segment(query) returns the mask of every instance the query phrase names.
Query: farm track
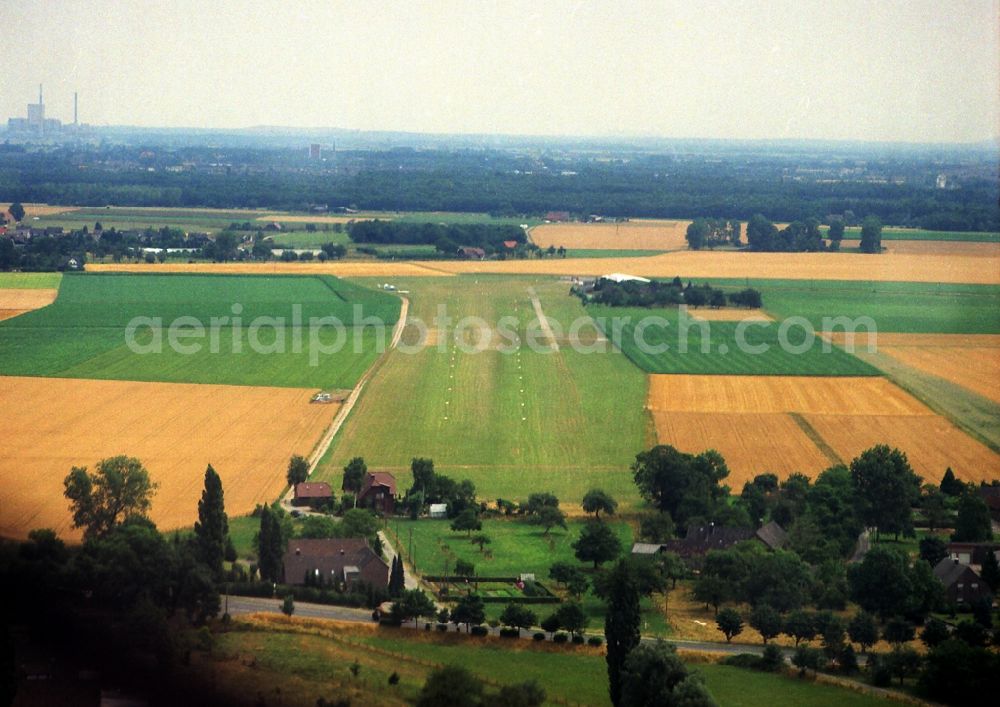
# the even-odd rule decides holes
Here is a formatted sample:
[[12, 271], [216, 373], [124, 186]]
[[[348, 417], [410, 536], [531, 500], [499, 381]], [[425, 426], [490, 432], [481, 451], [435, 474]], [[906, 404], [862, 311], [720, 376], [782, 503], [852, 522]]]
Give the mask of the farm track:
[[[351, 392], [349, 396], [344, 400], [337, 414], [308, 458], [309, 466], [309, 475], [311, 476], [321, 460], [328, 450], [336, 435], [354, 407], [366, 383], [373, 374], [381, 365], [385, 358], [398, 344], [405, 326], [410, 301], [405, 297], [401, 297], [401, 308], [399, 317], [394, 327], [391, 339], [387, 349], [372, 365], [365, 373]], [[289, 487], [281, 503], [289, 506], [294, 489]]]

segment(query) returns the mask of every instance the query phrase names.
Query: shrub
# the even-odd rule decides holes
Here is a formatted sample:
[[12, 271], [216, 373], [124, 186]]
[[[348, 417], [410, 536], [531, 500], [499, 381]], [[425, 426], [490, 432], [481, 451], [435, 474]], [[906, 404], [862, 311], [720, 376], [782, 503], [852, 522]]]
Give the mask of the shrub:
[[537, 642], [538, 641], [543, 641], [547, 638], [546, 637], [545, 633], [541, 632], [537, 632], [533, 634], [533, 640]]
[[756, 670], [761, 670], [762, 658], [758, 655], [747, 653], [741, 653], [724, 658], [721, 662], [722, 664], [740, 668]]
[[769, 644], [765, 648], [759, 662], [759, 669], [768, 672], [778, 672], [784, 665], [784, 655], [781, 649], [775, 645]]
[[489, 634], [489, 630], [486, 626], [478, 625], [476, 626], [472, 626], [470, 631], [471, 635], [478, 636], [486, 636]]
[[505, 627], [500, 629], [499, 635], [503, 638], [518, 638], [520, 634], [520, 630], [516, 628], [509, 628]]
[[603, 638], [600, 636], [592, 636], [587, 639], [587, 644], [591, 646], [599, 646], [603, 645]]
[[429, 623], [425, 623], [424, 629], [429, 632], [432, 628], [432, 624], [428, 622]]
[[572, 643], [576, 645], [582, 645], [585, 643], [585, 639], [583, 635], [576, 634], [572, 636]]
[[395, 685], [399, 683], [400, 677], [398, 673], [394, 671], [388, 678], [388, 685]]
[[446, 632], [448, 629], [448, 625], [445, 623], [437, 623], [436, 626], [437, 631], [442, 632]]
[[569, 638], [568, 634], [564, 632], [559, 632], [553, 635], [553, 643], [563, 644], [567, 642]]

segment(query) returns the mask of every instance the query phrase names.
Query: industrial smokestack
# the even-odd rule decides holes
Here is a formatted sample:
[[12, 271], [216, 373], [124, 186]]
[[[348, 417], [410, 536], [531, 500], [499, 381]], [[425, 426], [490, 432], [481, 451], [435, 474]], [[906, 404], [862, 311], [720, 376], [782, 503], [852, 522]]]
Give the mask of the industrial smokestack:
[[74, 126], [78, 126], [78, 96], [77, 92], [74, 92]]

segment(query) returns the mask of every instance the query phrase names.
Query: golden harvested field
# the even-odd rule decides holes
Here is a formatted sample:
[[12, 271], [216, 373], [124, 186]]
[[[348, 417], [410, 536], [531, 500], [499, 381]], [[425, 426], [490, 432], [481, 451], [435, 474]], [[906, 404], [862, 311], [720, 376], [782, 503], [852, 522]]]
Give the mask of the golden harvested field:
[[346, 277], [436, 276], [467, 273], [579, 275], [584, 276], [621, 272], [648, 277], [725, 278], [755, 278], [927, 282], [983, 284], [1000, 284], [1000, 257], [954, 256], [944, 260], [913, 254], [884, 254], [879, 256], [845, 253], [768, 253], [681, 251], [646, 257], [481, 261], [398, 261], [388, 262], [356, 261], [317, 263], [240, 263], [88, 264], [87, 269], [93, 272], [125, 271], [134, 272], [193, 272], [329, 274]]
[[674, 250], [687, 248], [685, 234], [690, 221], [666, 221], [645, 220], [616, 223], [556, 223], [537, 226], [530, 230], [530, 239], [541, 248], [564, 246], [568, 249], [651, 250]]
[[692, 453], [715, 447], [724, 455], [731, 470], [730, 485], [737, 488], [757, 474], [770, 470], [780, 475], [799, 471], [813, 477], [838, 457], [845, 463], [875, 444], [884, 443], [905, 450], [915, 470], [929, 482], [938, 482], [949, 465], [964, 480], [1000, 479], [1000, 456], [884, 378], [834, 378], [763, 376], [654, 375], [650, 377], [648, 407], [652, 413], [659, 441]]
[[[901, 240], [886, 240], [882, 244], [888, 254], [908, 254], [946, 256], [996, 257], [1000, 256], [1000, 243], [916, 240], [909, 241]], [[841, 243], [843, 248], [858, 248], [860, 242], [856, 240], [845, 240]]]
[[13, 288], [7, 289], [0, 289], [0, 320], [8, 319], [32, 310], [46, 306], [54, 301], [58, 293], [58, 289]]
[[[1000, 403], [1000, 335], [877, 333], [874, 342], [879, 352], [886, 354], [904, 365], [941, 378]], [[855, 346], [863, 351], [870, 344], [867, 336], [861, 335], [855, 339]], [[846, 340], [845, 332], [836, 332], [825, 336], [842, 345]]]
[[944, 418], [937, 415], [903, 416], [847, 415], [805, 415], [806, 419], [830, 446], [847, 462], [872, 445], [882, 443], [897, 447], [906, 452], [910, 463], [917, 474], [921, 475], [926, 483], [939, 484], [946, 468], [950, 466], [958, 477], [966, 481], [988, 481], [1000, 478], [1000, 456], [960, 430]]
[[757, 474], [766, 471], [774, 472], [783, 478], [795, 472], [801, 472], [811, 476], [835, 463], [824, 454], [802, 430], [790, 415], [782, 413], [706, 413], [652, 412], [659, 443], [672, 445], [684, 451], [699, 452], [713, 447], [725, 457], [731, 472], [726, 482], [737, 492]]
[[688, 314], [694, 319], [708, 321], [773, 321], [772, 317], [758, 310], [737, 309], [723, 308], [718, 309], [702, 308], [688, 310]]
[[887, 354], [906, 365], [942, 378], [1000, 403], [1000, 336], [996, 336], [993, 346], [914, 346], [910, 345], [894, 346], [880, 346], [880, 351]]
[[0, 535], [22, 539], [33, 528], [52, 527], [64, 538], [79, 539], [80, 532], [71, 528], [71, 518], [61, 483], [73, 465], [91, 467], [102, 458], [123, 454], [140, 458], [160, 487], [153, 500], [152, 518], [162, 530], [192, 525], [196, 518], [206, 465], [211, 463], [223, 480], [227, 513], [233, 515], [249, 513], [257, 503], [272, 501], [284, 487], [287, 462], [292, 454], [308, 455], [337, 412], [338, 405], [315, 405], [308, 403], [315, 390], [303, 389], [14, 377], [0, 377], [0, 417], [4, 422], [4, 449], [0, 461]]
[[912, 415], [931, 414], [928, 408], [886, 379], [874, 377], [739, 376], [734, 375], [651, 375], [650, 380], [648, 407], [654, 411], [678, 412], [749, 413], [854, 414], [885, 415]]
[[161, 264], [127, 263], [87, 264], [87, 272], [163, 272], [250, 274], [329, 274], [341, 277], [443, 276], [449, 276], [454, 273], [436, 270], [437, 263], [426, 263], [362, 261], [348, 261], [333, 263], [272, 262], [264, 263], [166, 263]]
[[[25, 219], [29, 219], [34, 216], [45, 216], [77, 210], [80, 207], [52, 205], [35, 203], [21, 203], [25, 210]], [[0, 202], [0, 213], [4, 213], [9, 209], [11, 202]]]
[[712, 251], [680, 251], [647, 257], [629, 258], [598, 258], [486, 261], [442, 261], [432, 264], [436, 268], [447, 272], [508, 273], [571, 275], [598, 275], [619, 272], [648, 277], [723, 278], [755, 278], [926, 282], [945, 283], [1000, 284], [1000, 257], [957, 255], [945, 259], [931, 258], [918, 254], [884, 254], [875, 256], [853, 253], [761, 253]]

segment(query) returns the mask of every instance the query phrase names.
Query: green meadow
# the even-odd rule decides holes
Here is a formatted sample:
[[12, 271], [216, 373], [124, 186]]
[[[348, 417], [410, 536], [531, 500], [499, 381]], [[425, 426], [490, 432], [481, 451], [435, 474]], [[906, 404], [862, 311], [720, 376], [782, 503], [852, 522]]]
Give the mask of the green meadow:
[[17, 289], [53, 289], [59, 287], [62, 279], [62, 273], [32, 273], [10, 272], [0, 272], [0, 289], [16, 288]]
[[[495, 686], [534, 680], [547, 691], [547, 704], [609, 705], [606, 662], [602, 654], [569, 645], [559, 648], [500, 639], [476, 639], [461, 635], [428, 635], [406, 629], [382, 629], [372, 632], [332, 627], [317, 636], [308, 629], [248, 627], [237, 621], [231, 631], [217, 635], [217, 644], [211, 655], [183, 669], [201, 672], [207, 677], [225, 665], [242, 678], [227, 682], [251, 699], [260, 690], [268, 692], [280, 681], [284, 705], [313, 705], [319, 696], [348, 694], [359, 704], [413, 704], [427, 675], [438, 665], [460, 665]], [[728, 707], [866, 707], [890, 704], [889, 699], [786, 675], [759, 672], [705, 662], [691, 662], [687, 667], [701, 676], [717, 703]], [[254, 669], [240, 668], [239, 656], [254, 655]], [[395, 672], [400, 681], [394, 686], [387, 686], [388, 677]], [[353, 659], [359, 664], [357, 677], [348, 670]]]
[[[373, 326], [363, 326], [366, 317], [377, 318], [390, 328], [398, 318], [399, 299], [328, 276], [280, 276], [75, 274], [64, 276], [58, 297], [52, 305], [0, 323], [0, 374], [27, 375], [173, 382], [351, 388], [376, 357], [379, 335]], [[310, 346], [309, 319], [332, 317], [344, 323], [342, 345], [336, 351], [339, 336], [332, 326], [316, 329], [316, 339], [329, 353]], [[131, 348], [125, 343], [130, 324], [136, 345]], [[180, 346], [171, 346], [171, 327]]]

